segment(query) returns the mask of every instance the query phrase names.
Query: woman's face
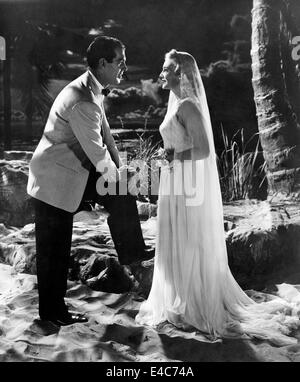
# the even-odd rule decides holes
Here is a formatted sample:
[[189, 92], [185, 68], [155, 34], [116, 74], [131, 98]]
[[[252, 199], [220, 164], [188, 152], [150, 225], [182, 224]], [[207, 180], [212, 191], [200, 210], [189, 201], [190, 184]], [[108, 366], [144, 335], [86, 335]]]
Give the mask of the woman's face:
[[173, 90], [178, 87], [179, 87], [180, 81], [179, 74], [176, 74], [175, 71], [177, 64], [175, 60], [168, 58], [166, 58], [164, 63], [163, 66], [162, 71], [159, 76], [160, 81], [161, 80], [162, 84], [162, 88], [165, 89]]

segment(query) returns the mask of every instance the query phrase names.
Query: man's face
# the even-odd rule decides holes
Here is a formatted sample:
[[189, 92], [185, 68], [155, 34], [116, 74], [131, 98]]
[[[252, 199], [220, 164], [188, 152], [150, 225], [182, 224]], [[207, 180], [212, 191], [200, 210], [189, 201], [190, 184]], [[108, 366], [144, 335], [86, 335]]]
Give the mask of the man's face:
[[127, 70], [126, 61], [125, 50], [119, 48], [115, 50], [116, 55], [111, 63], [110, 63], [106, 61], [104, 66], [103, 69], [103, 74], [105, 77], [107, 83], [111, 85], [118, 85], [121, 81], [123, 78], [123, 73]]
[[176, 64], [175, 60], [168, 58], [164, 62], [163, 66], [162, 71], [159, 76], [160, 79], [162, 83], [162, 88], [165, 89], [173, 89], [179, 86], [180, 81], [179, 79], [179, 75], [175, 73]]

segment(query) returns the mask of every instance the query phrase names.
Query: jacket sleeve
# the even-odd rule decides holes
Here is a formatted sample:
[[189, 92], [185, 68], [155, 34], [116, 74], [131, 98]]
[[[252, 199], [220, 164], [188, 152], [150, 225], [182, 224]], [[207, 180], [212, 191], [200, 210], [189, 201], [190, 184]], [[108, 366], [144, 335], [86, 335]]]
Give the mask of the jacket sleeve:
[[97, 105], [90, 102], [79, 102], [73, 106], [72, 110], [69, 117], [69, 121], [71, 128], [87, 156], [95, 167], [101, 172], [106, 168], [108, 172], [114, 173], [117, 168], [111, 157], [106, 145], [104, 143], [101, 134], [101, 129], [103, 121], [103, 116]]
[[122, 166], [122, 162], [120, 157], [119, 152], [116, 146], [115, 140], [110, 131], [109, 124], [106, 117], [105, 113], [104, 112], [103, 119], [103, 126], [105, 123], [106, 127], [106, 130], [105, 128], [106, 133], [105, 137], [105, 141], [107, 145], [107, 147], [112, 159], [115, 163], [118, 168]]

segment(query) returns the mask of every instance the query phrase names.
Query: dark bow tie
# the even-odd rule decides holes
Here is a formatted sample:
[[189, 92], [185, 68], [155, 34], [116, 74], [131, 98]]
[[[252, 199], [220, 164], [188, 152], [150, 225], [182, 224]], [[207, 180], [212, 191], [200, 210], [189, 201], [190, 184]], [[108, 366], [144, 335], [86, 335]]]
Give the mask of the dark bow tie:
[[106, 88], [103, 88], [101, 92], [104, 96], [106, 96], [110, 93], [110, 89]]

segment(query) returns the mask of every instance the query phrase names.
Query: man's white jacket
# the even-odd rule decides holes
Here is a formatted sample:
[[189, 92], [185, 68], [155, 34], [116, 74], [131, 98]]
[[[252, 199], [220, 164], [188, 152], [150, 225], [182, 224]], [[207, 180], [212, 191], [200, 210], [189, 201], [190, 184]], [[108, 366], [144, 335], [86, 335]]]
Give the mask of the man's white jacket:
[[61, 91], [55, 100], [50, 111], [43, 135], [33, 155], [29, 168], [29, 176], [27, 188], [28, 194], [35, 198], [66, 211], [75, 212], [80, 204], [86, 186], [91, 164], [103, 170], [106, 166], [109, 171], [115, 171], [120, 164], [119, 155], [107, 121], [103, 105], [103, 96], [99, 84], [91, 73], [87, 71], [69, 84]]

